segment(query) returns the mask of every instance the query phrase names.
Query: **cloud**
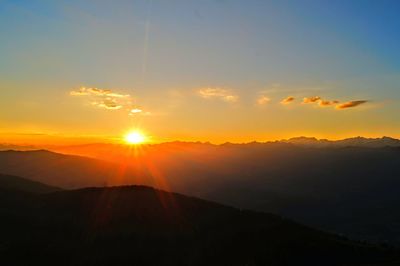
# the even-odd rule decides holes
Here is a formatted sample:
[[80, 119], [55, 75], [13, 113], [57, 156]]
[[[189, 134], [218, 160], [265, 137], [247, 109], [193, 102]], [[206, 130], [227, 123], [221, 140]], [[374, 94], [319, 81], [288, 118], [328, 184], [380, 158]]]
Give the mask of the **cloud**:
[[104, 108], [110, 110], [117, 110], [123, 108], [123, 106], [119, 104], [118, 103], [117, 101], [111, 98], [107, 98], [109, 99], [105, 99], [99, 102], [96, 101], [92, 102], [92, 105], [102, 108]]
[[117, 98], [128, 98], [131, 96], [127, 94], [126, 95], [113, 92], [112, 90], [106, 89], [90, 88], [82, 87], [77, 90], [72, 90], [70, 93], [71, 96], [86, 96], [90, 95], [95, 96], [101, 96]]
[[324, 100], [320, 99], [322, 100], [318, 101], [318, 105], [321, 107], [325, 107], [334, 105], [339, 103], [339, 101], [333, 100], [335, 101]]
[[368, 102], [367, 100], [358, 100], [356, 101], [351, 101], [337, 105], [336, 108], [337, 109], [344, 109], [356, 107], [360, 105], [364, 104]]
[[70, 91], [69, 95], [70, 94], [72, 96], [84, 96], [89, 95], [89, 92], [86, 92], [86, 90], [78, 89], [80, 90], [76, 90]]
[[131, 116], [140, 115], [147, 116], [154, 115], [151, 112], [145, 111], [139, 108], [134, 108], [130, 110], [129, 115]]
[[[340, 102], [336, 100], [326, 100], [319, 96], [314, 96], [312, 97], [307, 97], [303, 98], [303, 104], [307, 104], [314, 103], [318, 104], [319, 107], [322, 107], [335, 106], [335, 108], [339, 110], [344, 109], [356, 107], [363, 104], [369, 102], [365, 100], [351, 101], [346, 102], [340, 104]], [[292, 101], [292, 97], [288, 97], [281, 102], [285, 104], [286, 104]]]
[[329, 100], [325, 100], [321, 97], [319, 96], [314, 96], [312, 97], [307, 97], [303, 98], [303, 102], [301, 103], [305, 104], [316, 103], [319, 105], [317, 106], [324, 107], [331, 106], [339, 103], [339, 101], [333, 100], [334, 101]]
[[201, 97], [206, 99], [217, 98], [224, 101], [233, 103], [238, 101], [239, 100], [239, 96], [234, 94], [229, 90], [220, 88], [203, 88], [198, 90], [198, 93]]
[[91, 105], [109, 110], [118, 110], [123, 109], [127, 111], [129, 115], [151, 115], [151, 113], [140, 108], [136, 107], [132, 104], [133, 100], [132, 96], [128, 94], [122, 94], [109, 89], [92, 88], [82, 87], [75, 90], [70, 91], [70, 96], [76, 96], [87, 97]]
[[305, 104], [309, 103], [313, 103], [317, 102], [321, 100], [321, 97], [317, 96], [312, 96], [314, 97], [307, 97], [303, 98], [303, 103]]
[[295, 98], [291, 96], [290, 96], [288, 97], [287, 97], [280, 102], [282, 104], [286, 104], [284, 105], [289, 104], [295, 100]]
[[257, 99], [257, 104], [260, 105], [264, 105], [269, 103], [270, 102], [270, 98], [266, 97], [268, 96], [262, 95]]
[[70, 91], [70, 96], [75, 96], [88, 97], [91, 104], [96, 107], [103, 108], [109, 110], [118, 110], [131, 105], [131, 96], [128, 94], [123, 94], [115, 92], [109, 89], [90, 88], [84, 87], [74, 90]]
[[132, 109], [130, 111], [131, 114], [136, 114], [143, 113], [143, 110], [136, 108]]

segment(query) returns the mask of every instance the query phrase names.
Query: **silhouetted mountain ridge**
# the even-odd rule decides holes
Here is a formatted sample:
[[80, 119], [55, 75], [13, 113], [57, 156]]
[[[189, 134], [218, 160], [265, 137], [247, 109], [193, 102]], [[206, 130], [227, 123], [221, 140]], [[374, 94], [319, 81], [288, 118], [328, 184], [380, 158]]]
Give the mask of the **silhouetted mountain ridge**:
[[93, 156], [112, 161], [113, 163], [80, 157], [48, 153], [20, 152], [0, 152], [0, 172], [7, 174], [21, 176], [63, 188], [76, 188], [90, 186], [141, 184], [198, 197], [242, 208], [275, 213], [318, 228], [346, 235], [352, 238], [380, 242], [400, 243], [400, 227], [397, 221], [400, 219], [398, 189], [400, 185], [400, 147], [357, 147], [353, 146], [335, 147], [313, 147], [280, 142], [264, 144], [260, 143], [216, 145], [207, 144], [171, 143], [158, 146], [142, 146], [136, 150], [132, 147], [122, 146], [115, 150], [105, 148], [100, 151], [94, 151]]
[[309, 265], [332, 265], [376, 263], [382, 264], [398, 259], [397, 251], [384, 249], [369, 245], [352, 242], [339, 237], [302, 226], [274, 215], [242, 210], [174, 193], [166, 192], [143, 186], [126, 186], [124, 187], [91, 188], [42, 194], [26, 198], [17, 191], [11, 195], [0, 190], [0, 197], [9, 199], [0, 202], [0, 235], [0, 256], [6, 265], [55, 265], [111, 265]]
[[0, 188], [3, 189], [12, 190], [16, 190], [31, 193], [39, 194], [44, 193], [48, 193], [57, 191], [62, 190], [59, 188], [47, 185], [45, 185], [41, 183], [33, 181], [23, 178], [15, 176], [0, 174]]
[[64, 188], [68, 189], [91, 186], [103, 186], [107, 184], [128, 184], [141, 183], [134, 179], [135, 176], [132, 170], [119, 164], [101, 160], [75, 155], [67, 155], [45, 150], [19, 151], [10, 150], [6, 151], [0, 151], [0, 172], [13, 175], [26, 177], [32, 180], [48, 184], [52, 186]]
[[393, 138], [384, 136], [380, 138], [367, 138], [358, 136], [360, 137], [349, 138], [335, 141], [324, 139], [319, 139], [312, 137], [299, 137], [293, 138], [286, 140], [282, 140], [282, 142], [295, 144], [296, 145], [301, 145], [315, 147], [347, 147], [345, 146], [362, 147], [376, 148], [385, 147], [400, 147], [400, 140]]

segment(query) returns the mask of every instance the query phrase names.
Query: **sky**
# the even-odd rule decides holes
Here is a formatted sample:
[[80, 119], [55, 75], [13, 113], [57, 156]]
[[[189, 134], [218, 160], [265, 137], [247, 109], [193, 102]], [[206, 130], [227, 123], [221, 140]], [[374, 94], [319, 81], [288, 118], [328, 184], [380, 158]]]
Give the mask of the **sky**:
[[133, 129], [140, 129], [154, 142], [181, 140], [186, 141], [209, 141], [213, 143], [263, 141], [302, 136], [337, 139], [355, 136], [377, 137], [384, 136], [400, 137], [400, 34], [399, 1], [378, 0], [330, 1], [192, 0], [90, 1], [0, 0], [0, 139], [4, 142], [52, 142], [56, 143], [114, 141]]

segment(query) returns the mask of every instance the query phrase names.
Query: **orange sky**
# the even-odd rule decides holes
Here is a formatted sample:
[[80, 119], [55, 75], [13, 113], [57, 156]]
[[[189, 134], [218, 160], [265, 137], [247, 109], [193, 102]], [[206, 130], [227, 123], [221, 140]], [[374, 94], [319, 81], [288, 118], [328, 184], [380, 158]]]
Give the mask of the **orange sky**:
[[[264, 141], [301, 136], [313, 136], [318, 138], [339, 139], [356, 136], [377, 137], [385, 136], [400, 137], [400, 89], [399, 45], [397, 15], [390, 19], [391, 9], [382, 4], [383, 15], [367, 5], [362, 7], [348, 3], [326, 2], [323, 7], [310, 3], [308, 9], [295, 2], [287, 6], [279, 1], [261, 1], [256, 5], [241, 1], [234, 3], [227, 1], [139, 1], [113, 3], [70, 1], [66, 2], [52, 1], [5, 1], [0, 9], [0, 35], [8, 37], [0, 43], [0, 142], [61, 144], [95, 142], [119, 142], [129, 130], [139, 129], [147, 134], [151, 142], [182, 141], [209, 141], [214, 143]], [[328, 10], [343, 10], [340, 22]], [[368, 25], [359, 25], [364, 21], [368, 21]]]

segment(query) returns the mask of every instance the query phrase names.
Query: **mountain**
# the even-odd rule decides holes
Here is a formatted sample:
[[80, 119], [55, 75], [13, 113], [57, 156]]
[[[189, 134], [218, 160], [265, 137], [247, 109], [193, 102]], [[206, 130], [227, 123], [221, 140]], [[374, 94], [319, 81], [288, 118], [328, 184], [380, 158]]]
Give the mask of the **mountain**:
[[351, 138], [340, 141], [337, 143], [343, 146], [352, 146], [369, 147], [373, 148], [386, 147], [400, 147], [400, 140], [388, 137], [376, 138], [372, 138], [354, 137], [356, 138]]
[[5, 265], [351, 265], [374, 264], [385, 265], [390, 262], [398, 261], [399, 255], [397, 251], [349, 241], [343, 238], [306, 227], [270, 214], [241, 210], [194, 198], [141, 186], [128, 186], [126, 187], [92, 188], [43, 194], [25, 198], [17, 191], [11, 196], [0, 191], [0, 197], [9, 199], [0, 203], [0, 235], [0, 258]]
[[341, 140], [333, 141], [325, 139], [317, 139], [313, 137], [295, 137], [297, 138], [292, 138], [288, 140], [283, 140], [280, 142], [286, 143], [290, 143], [296, 145], [316, 147], [360, 147], [373, 148], [394, 147], [400, 147], [400, 140], [391, 137], [373, 138], [355, 137]]
[[[400, 147], [371, 148], [367, 147], [312, 147], [279, 142], [277, 143], [260, 143], [215, 145], [198, 143], [168, 143], [137, 148], [118, 147], [114, 149], [108, 145], [109, 162], [76, 156], [62, 155], [46, 151], [26, 152], [0, 152], [0, 173], [17, 175], [63, 188], [128, 184], [144, 184], [170, 191], [174, 191], [242, 208], [274, 213], [290, 218], [313, 227], [342, 234], [351, 238], [376, 242], [388, 242], [392, 244], [400, 244], [400, 199], [397, 194], [400, 183]], [[107, 153], [99, 153], [105, 160]], [[107, 151], [106, 147], [102, 145], [102, 151]]]
[[38, 148], [37, 146], [31, 145], [20, 145], [5, 143], [0, 143], [0, 151], [11, 150], [18, 150], [22, 151], [29, 150], [37, 150]]
[[326, 139], [318, 139], [314, 137], [307, 137], [301, 136], [303, 137], [298, 137], [287, 139], [289, 140], [285, 140], [279, 141], [283, 143], [288, 143], [296, 145], [304, 146], [321, 147], [326, 147], [331, 146], [336, 143], [335, 141], [331, 141]]
[[26, 177], [32, 180], [67, 189], [79, 188], [89, 186], [97, 186], [142, 183], [134, 177], [141, 175], [135, 173], [129, 166], [115, 163], [78, 156], [66, 155], [56, 153], [44, 150], [24, 151], [17, 151], [9, 150], [7, 151], [0, 151], [0, 172], [6, 174]]
[[31, 193], [41, 194], [42, 193], [48, 193], [57, 191], [62, 190], [59, 188], [47, 185], [37, 182], [33, 181], [23, 178], [15, 176], [0, 174], [0, 189], [9, 190], [16, 190]]

